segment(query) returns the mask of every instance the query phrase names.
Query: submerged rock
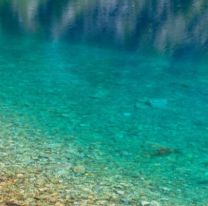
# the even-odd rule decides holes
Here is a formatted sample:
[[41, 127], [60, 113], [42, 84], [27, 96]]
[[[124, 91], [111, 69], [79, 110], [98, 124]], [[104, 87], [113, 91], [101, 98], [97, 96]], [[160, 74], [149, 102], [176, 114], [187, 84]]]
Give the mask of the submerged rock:
[[151, 156], [154, 157], [167, 156], [173, 154], [180, 154], [180, 151], [176, 149], [165, 147], [161, 147], [157, 148], [154, 152], [152, 152]]
[[19, 204], [12, 202], [6, 202], [5, 205], [8, 206], [21, 206]]
[[124, 191], [120, 190], [116, 190], [116, 192], [115, 190], [116, 194], [120, 195], [124, 195], [126, 193]]
[[79, 174], [84, 174], [86, 171], [85, 167], [81, 165], [77, 165], [79, 166], [75, 166], [73, 169], [73, 172]]
[[160, 148], [158, 148], [155, 152], [154, 150], [153, 156], [166, 156], [171, 154], [174, 153], [174, 150], [170, 148], [162, 147]]
[[141, 200], [141, 206], [160, 206], [160, 204], [156, 201], [152, 200], [154, 201], [147, 201], [143, 200], [142, 202]]
[[23, 178], [25, 176], [23, 174], [19, 173], [18, 175], [17, 173], [17, 178]]
[[160, 206], [159, 202], [153, 200], [153, 201], [150, 202], [150, 205], [153, 206]]
[[142, 202], [141, 200], [141, 206], [150, 206], [150, 202], [148, 201], [143, 200]]
[[5, 182], [5, 179], [4, 178], [0, 178], [0, 183]]
[[151, 98], [153, 99], [149, 99], [144, 103], [147, 105], [154, 108], [158, 108], [162, 109], [167, 107], [168, 101], [167, 99], [161, 98]]

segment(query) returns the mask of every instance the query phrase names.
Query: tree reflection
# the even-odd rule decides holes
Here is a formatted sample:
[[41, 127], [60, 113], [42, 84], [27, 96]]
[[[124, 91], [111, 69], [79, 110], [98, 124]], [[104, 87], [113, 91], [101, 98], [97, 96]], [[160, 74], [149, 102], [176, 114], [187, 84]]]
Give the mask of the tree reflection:
[[30, 32], [45, 33], [54, 39], [58, 40], [62, 38], [74, 38], [100, 42], [104, 41], [113, 44], [133, 49], [138, 48], [146, 48], [147, 44], [161, 51], [171, 49], [174, 47], [193, 44], [199, 46], [206, 46], [208, 39], [208, 30], [206, 28], [208, 24], [208, 2], [205, 0], [186, 0], [182, 1], [176, 0], [161, 0], [159, 1], [149, 0], [62, 0], [2, 0], [0, 3], [0, 25], [4, 28], [9, 28], [8, 24], [17, 25], [20, 30], [25, 30]]

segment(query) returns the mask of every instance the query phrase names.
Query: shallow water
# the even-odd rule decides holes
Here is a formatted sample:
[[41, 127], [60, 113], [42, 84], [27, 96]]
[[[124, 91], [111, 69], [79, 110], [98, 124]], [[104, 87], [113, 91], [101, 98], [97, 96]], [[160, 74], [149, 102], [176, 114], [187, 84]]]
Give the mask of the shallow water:
[[207, 50], [208, 34], [206, 29], [208, 7], [206, 0], [190, 1], [157, 1], [104, 1], [100, 0], [80, 1], [32, 0], [20, 1], [0, 1], [0, 175], [0, 203], [5, 206], [12, 202], [21, 205], [138, 205], [146, 204], [151, 205], [195, 205], [204, 206], [208, 204], [208, 155], [207, 151], [208, 141], [208, 69]]

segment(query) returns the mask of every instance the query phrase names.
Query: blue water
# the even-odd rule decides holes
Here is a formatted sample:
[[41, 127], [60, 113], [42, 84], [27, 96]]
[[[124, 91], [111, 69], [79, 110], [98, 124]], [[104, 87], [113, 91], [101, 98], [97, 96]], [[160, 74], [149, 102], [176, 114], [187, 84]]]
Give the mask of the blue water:
[[0, 1], [0, 204], [9, 206], [13, 204], [33, 206], [37, 205], [46, 206], [96, 205], [116, 206], [124, 205], [175, 206], [206, 206], [208, 202], [208, 117], [208, 47], [208, 33], [206, 28], [208, 16], [208, 4], [205, 0], [191, 1], [139, 1], [135, 0], [113, 1], [92, 0], [86, 1], [59, 0], [25, 1]]

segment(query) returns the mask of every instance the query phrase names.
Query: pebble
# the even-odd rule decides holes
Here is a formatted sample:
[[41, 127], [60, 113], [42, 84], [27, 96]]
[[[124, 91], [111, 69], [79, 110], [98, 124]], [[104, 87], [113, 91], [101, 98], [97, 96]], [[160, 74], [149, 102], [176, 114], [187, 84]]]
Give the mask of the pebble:
[[164, 187], [161, 188], [163, 192], [170, 192], [170, 188]]
[[19, 204], [12, 202], [6, 202], [5, 205], [8, 206], [21, 206]]
[[39, 188], [39, 191], [41, 192], [45, 192], [49, 189], [45, 187], [43, 188]]
[[81, 165], [77, 165], [79, 166], [75, 166], [73, 169], [73, 173], [74, 172], [78, 174], [84, 174], [86, 171], [85, 167]]
[[147, 201], [143, 200], [142, 202], [141, 200], [141, 206], [160, 206], [160, 204], [156, 201], [152, 200], [154, 201]]
[[159, 202], [153, 200], [153, 201], [150, 202], [150, 206], [160, 206]]
[[116, 193], [120, 195], [124, 195], [124, 191], [120, 190], [116, 190]]
[[150, 202], [144, 200], [142, 201], [141, 202], [141, 206], [150, 206]]
[[59, 202], [58, 202], [54, 205], [57, 206], [64, 206], [64, 204]]
[[17, 178], [23, 178], [24, 176], [24, 175], [20, 173], [21, 174], [17, 174]]

